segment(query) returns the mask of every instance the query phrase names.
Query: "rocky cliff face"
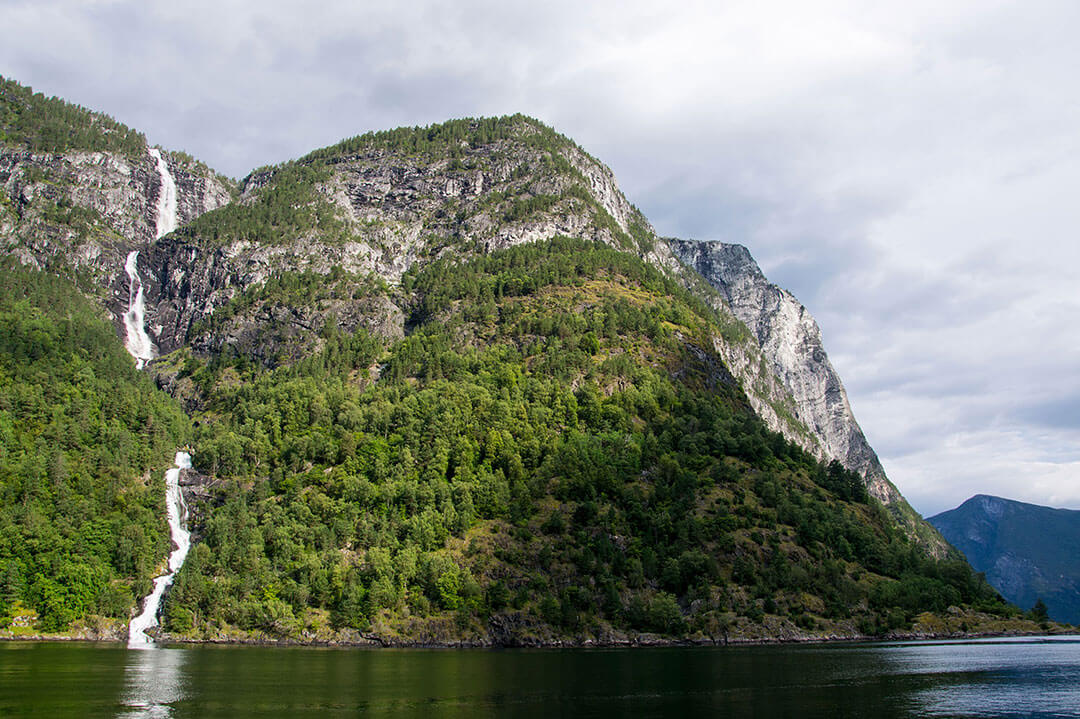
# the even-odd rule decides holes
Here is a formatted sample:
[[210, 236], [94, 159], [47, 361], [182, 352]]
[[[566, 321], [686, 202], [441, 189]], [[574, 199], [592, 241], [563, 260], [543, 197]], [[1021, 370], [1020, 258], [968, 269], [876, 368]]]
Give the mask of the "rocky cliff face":
[[755, 336], [771, 369], [793, 396], [795, 415], [821, 442], [805, 446], [825, 459], [835, 459], [866, 477], [871, 494], [886, 503], [894, 502], [899, 494], [888, 481], [876, 455], [866, 440], [851, 410], [842, 382], [828, 360], [815, 319], [793, 295], [768, 281], [745, 247], [736, 244], [674, 240], [667, 243], [684, 262], [698, 271], [723, 295], [736, 315]]
[[[37, 153], [15, 148], [0, 147], [0, 250], [35, 268], [52, 270], [76, 277], [84, 288], [98, 294], [115, 319], [127, 308], [128, 281], [123, 267], [128, 251], [148, 247], [156, 238], [158, 196], [161, 192], [161, 181], [156, 162], [148, 153], [135, 159], [119, 153], [74, 151], [59, 153]], [[230, 182], [180, 155], [162, 154], [177, 187], [177, 220], [182, 225], [231, 201]]]
[[[391, 300], [386, 289], [368, 269], [368, 255], [354, 243], [328, 246], [314, 239], [299, 239], [291, 245], [264, 246], [246, 240], [216, 247], [202, 246], [180, 236], [168, 236], [147, 249], [146, 266], [150, 269], [144, 279], [151, 299], [154, 338], [163, 355], [185, 346], [201, 354], [215, 353], [229, 347], [269, 366], [311, 351], [312, 342], [328, 320], [350, 333], [361, 327], [386, 337], [403, 337], [405, 320], [402, 309]], [[284, 302], [266, 289], [269, 279], [281, 280], [286, 275], [297, 280], [297, 292], [305, 292], [299, 302]]]
[[[800, 424], [809, 430], [809, 435], [788, 437], [825, 461], [834, 459], [863, 476], [871, 494], [893, 510], [894, 515], [938, 554], [944, 554], [947, 550], [941, 538], [917, 516], [887, 477], [876, 454], [867, 441], [852, 412], [843, 384], [828, 359], [817, 323], [808, 310], [789, 292], [769, 282], [745, 247], [736, 244], [668, 239], [667, 244], [682, 261], [699, 272], [724, 298], [736, 316], [754, 335], [771, 374], [778, 379], [793, 400], [790, 410]], [[772, 424], [767, 414], [759, 411], [759, 415]], [[783, 426], [773, 426], [776, 431], [783, 431]]]

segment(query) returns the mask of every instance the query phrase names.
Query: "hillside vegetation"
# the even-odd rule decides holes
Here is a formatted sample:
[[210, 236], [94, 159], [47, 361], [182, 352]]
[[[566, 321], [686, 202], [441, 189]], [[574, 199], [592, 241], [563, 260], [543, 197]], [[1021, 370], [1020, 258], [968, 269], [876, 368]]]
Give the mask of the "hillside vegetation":
[[67, 630], [73, 621], [98, 618], [126, 620], [137, 599], [149, 591], [150, 581], [170, 545], [163, 521], [164, 497], [148, 479], [167, 465], [176, 447], [183, 442], [190, 425], [174, 400], [155, 388], [149, 377], [137, 372], [110, 325], [100, 319], [98, 309], [65, 281], [43, 273], [24, 270], [6, 259], [0, 267], [0, 622], [22, 606], [37, 614], [37, 630], [52, 632]]
[[406, 277], [414, 330], [397, 343], [327, 328], [322, 351], [290, 366], [267, 370], [240, 359], [188, 363], [192, 380], [207, 394], [207, 411], [196, 420], [196, 467], [225, 481], [214, 507], [203, 507], [199, 541], [169, 597], [166, 629], [177, 634], [213, 638], [242, 636], [325, 637], [350, 629], [403, 640], [532, 642], [589, 637], [601, 640], [638, 633], [719, 636], [736, 627], [777, 621], [810, 632], [872, 632], [909, 626], [919, 612], [964, 604], [1002, 612], [1001, 600], [962, 562], [933, 562], [899, 532], [854, 474], [837, 465], [824, 466], [765, 428], [710, 347], [719, 328], [712, 311], [635, 258], [602, 245], [561, 239], [505, 250], [461, 265], [435, 263]]
[[[767, 426], [761, 416], [813, 451], [820, 447], [753, 337], [707, 280], [681, 264], [619, 190], [610, 171], [556, 131], [521, 115], [370, 133], [248, 175], [239, 192], [190, 157], [170, 153], [180, 229], [156, 239], [160, 176], [141, 135], [106, 117], [0, 78], [0, 525], [0, 628], [22, 633], [120, 634], [168, 552], [162, 474], [176, 448], [190, 447], [197, 470], [186, 475], [196, 541], [164, 604], [163, 631], [178, 639], [501, 644], [631, 642], [646, 634], [671, 640], [861, 636], [949, 623], [976, 611], [1003, 622], [1016, 614], [965, 562], [933, 559], [867, 490], [864, 478], [835, 463], [823, 464]], [[118, 336], [127, 299], [126, 257], [136, 248], [153, 339], [163, 356], [139, 373]]]
[[142, 133], [133, 130], [108, 116], [67, 102], [59, 98], [46, 96], [16, 82], [0, 76], [0, 144], [16, 145], [35, 152], [62, 152], [70, 150], [113, 152], [131, 157], [139, 157], [145, 152], [146, 140]]

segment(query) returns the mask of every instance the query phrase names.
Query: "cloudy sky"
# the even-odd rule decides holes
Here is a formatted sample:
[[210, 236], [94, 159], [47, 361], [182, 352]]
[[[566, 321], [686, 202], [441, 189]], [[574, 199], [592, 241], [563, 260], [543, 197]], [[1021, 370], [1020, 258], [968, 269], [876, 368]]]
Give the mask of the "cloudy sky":
[[553, 125], [613, 168], [623, 189], [665, 235], [745, 243], [773, 281], [793, 291], [819, 319], [831, 358], [846, 383], [856, 415], [891, 477], [920, 512], [933, 515], [979, 492], [1080, 509], [1080, 196], [1080, 4], [1072, 0], [907, 0], [900, 2], [769, 0], [667, 3], [442, 1], [317, 3], [0, 0], [0, 74], [112, 115], [169, 149], [184, 149], [232, 177], [371, 129], [431, 123], [454, 117], [524, 112]]

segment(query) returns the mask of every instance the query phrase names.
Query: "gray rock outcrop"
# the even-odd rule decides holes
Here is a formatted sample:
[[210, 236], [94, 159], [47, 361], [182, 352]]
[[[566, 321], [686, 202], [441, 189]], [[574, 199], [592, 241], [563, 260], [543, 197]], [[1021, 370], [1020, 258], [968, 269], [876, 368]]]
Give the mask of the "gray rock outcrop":
[[[718, 242], [667, 239], [667, 244], [683, 262], [697, 271], [721, 294], [735, 315], [753, 334], [771, 372], [781, 383], [793, 399], [792, 412], [812, 436], [788, 437], [826, 462], [834, 459], [863, 477], [869, 492], [889, 508], [897, 519], [937, 555], [944, 555], [949, 550], [940, 536], [914, 512], [887, 476], [876, 454], [867, 441], [852, 411], [842, 381], [829, 361], [816, 320], [806, 308], [789, 292], [768, 281], [747, 249], [741, 245]], [[772, 426], [774, 420], [759, 410], [760, 415]], [[773, 426], [774, 430], [784, 432], [784, 426]]]
[[[118, 331], [124, 332], [120, 318], [128, 303], [128, 280], [123, 268], [128, 251], [147, 248], [155, 241], [158, 198], [162, 184], [155, 160], [147, 153], [136, 159], [112, 152], [35, 153], [21, 149], [0, 148], [0, 253], [11, 255], [24, 264], [68, 274], [100, 293], [103, 303], [117, 321]], [[177, 221], [182, 226], [204, 213], [227, 204], [231, 199], [230, 181], [179, 154], [162, 153], [177, 186]], [[145, 259], [140, 258], [140, 271], [145, 273]]]
[[820, 330], [813, 316], [791, 293], [769, 282], [745, 247], [736, 244], [671, 239], [667, 242], [681, 260], [698, 271], [723, 295], [734, 313], [754, 335], [772, 371], [793, 396], [795, 415], [821, 442], [805, 447], [826, 460], [837, 459], [846, 467], [863, 475], [872, 494], [884, 503], [894, 502], [899, 495], [888, 480], [877, 456], [867, 441], [852, 412], [843, 384], [829, 361], [822, 342]]

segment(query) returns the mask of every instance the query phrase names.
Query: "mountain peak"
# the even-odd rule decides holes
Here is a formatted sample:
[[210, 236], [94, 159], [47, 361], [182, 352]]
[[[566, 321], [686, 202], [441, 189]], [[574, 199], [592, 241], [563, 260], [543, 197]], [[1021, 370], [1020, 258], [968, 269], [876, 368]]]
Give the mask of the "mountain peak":
[[1050, 609], [1050, 616], [1060, 621], [1080, 623], [1080, 561], [1074, 549], [1080, 544], [1080, 511], [1052, 508], [979, 493], [957, 507], [928, 518], [947, 540], [963, 553], [975, 569], [986, 573], [987, 579], [1006, 598], [1024, 608], [1029, 608], [1041, 597]]
[[315, 150], [296, 161], [301, 163], [319, 160], [329, 160], [377, 151], [423, 156], [428, 158], [444, 156], [453, 159], [468, 150], [508, 141], [545, 148], [550, 150], [575, 145], [573, 141], [536, 119], [522, 114], [504, 116], [454, 119], [425, 126], [406, 126], [388, 130], [371, 131], [345, 139], [327, 147]]

